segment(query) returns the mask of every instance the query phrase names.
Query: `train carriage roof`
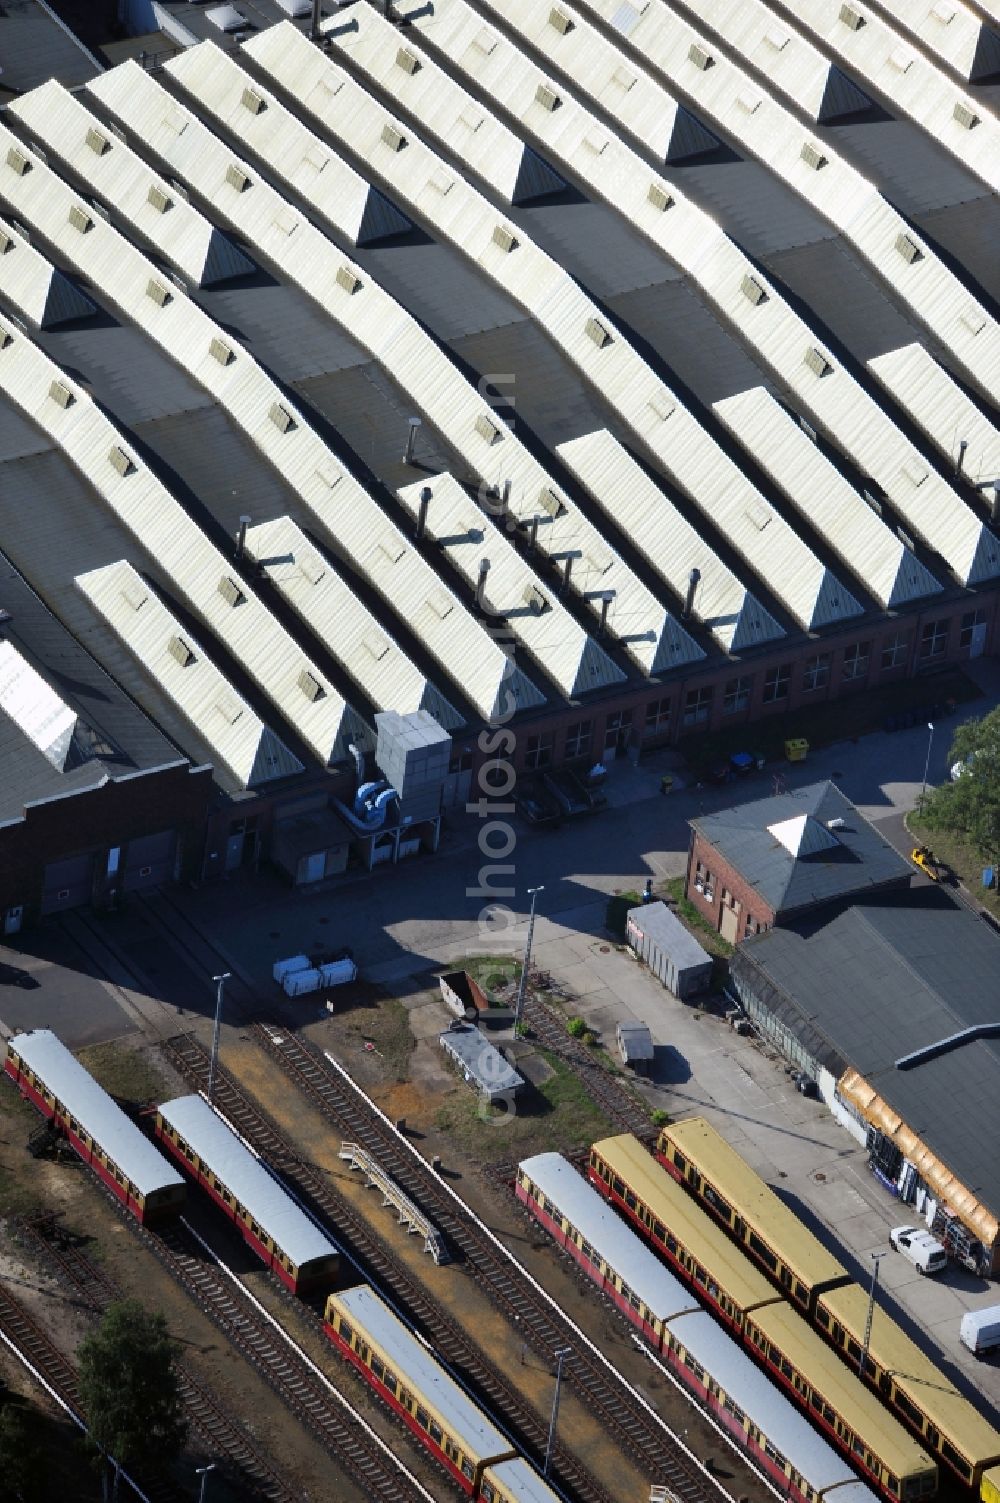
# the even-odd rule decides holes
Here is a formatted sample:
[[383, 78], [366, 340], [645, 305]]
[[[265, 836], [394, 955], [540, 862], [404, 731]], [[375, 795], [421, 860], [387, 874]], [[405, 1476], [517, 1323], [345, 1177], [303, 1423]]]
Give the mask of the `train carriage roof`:
[[360, 1285], [331, 1295], [327, 1304], [343, 1314], [358, 1332], [363, 1333], [400, 1380], [463, 1449], [469, 1459], [475, 1462], [512, 1455], [512, 1444], [447, 1373], [428, 1349], [411, 1332], [368, 1285]]
[[275, 1181], [262, 1164], [240, 1141], [202, 1097], [193, 1095], [166, 1102], [159, 1107], [160, 1115], [189, 1145], [201, 1161], [213, 1171], [250, 1215], [300, 1271], [307, 1263], [338, 1255], [339, 1248], [323, 1234]]
[[560, 1503], [560, 1496], [555, 1493], [527, 1461], [519, 1456], [493, 1465], [486, 1470], [485, 1477], [495, 1483], [513, 1503]]
[[753, 1312], [751, 1319], [765, 1337], [774, 1343], [821, 1394], [851, 1428], [896, 1476], [903, 1477], [935, 1469], [936, 1463], [889, 1412], [874, 1402], [868, 1390], [794, 1308], [783, 1301]]
[[584, 1178], [560, 1154], [549, 1152], [524, 1160], [519, 1167], [542, 1192], [549, 1203], [560, 1212], [641, 1300], [655, 1317], [662, 1320], [682, 1311], [699, 1308], [697, 1300], [605, 1203]]
[[761, 1231], [768, 1243], [808, 1288], [847, 1277], [847, 1271], [786, 1206], [776, 1194], [706, 1119], [695, 1117], [671, 1124], [664, 1132], [712, 1184], [748, 1225]]
[[[817, 1492], [836, 1486], [839, 1499], [842, 1484], [858, 1482], [854, 1470], [812, 1426], [791, 1401], [778, 1396], [773, 1382], [707, 1312], [678, 1316], [667, 1323], [671, 1333], [706, 1370]], [[874, 1494], [860, 1482], [861, 1494], [852, 1503], [873, 1503]]]
[[[943, 1434], [975, 1465], [1000, 1460], [1000, 1434], [947, 1379], [936, 1364], [928, 1358], [882, 1308], [875, 1306], [869, 1348], [872, 1358], [892, 1375], [897, 1386], [917, 1404]], [[869, 1302], [867, 1294], [856, 1284], [822, 1294], [819, 1301], [858, 1343], [863, 1343]]]
[[18, 1055], [135, 1186], [141, 1196], [145, 1197], [156, 1191], [183, 1186], [183, 1179], [52, 1031], [41, 1029], [15, 1036], [9, 1042]]
[[742, 1311], [782, 1299], [768, 1280], [701, 1207], [632, 1135], [621, 1135], [594, 1143], [594, 1149], [608, 1166], [630, 1187], [651, 1211], [698, 1259], [718, 1284]]

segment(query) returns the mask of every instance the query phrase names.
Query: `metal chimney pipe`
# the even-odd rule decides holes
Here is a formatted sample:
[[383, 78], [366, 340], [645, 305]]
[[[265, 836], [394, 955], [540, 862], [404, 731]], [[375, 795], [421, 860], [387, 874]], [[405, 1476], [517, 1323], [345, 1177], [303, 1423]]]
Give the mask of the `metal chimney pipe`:
[[610, 606], [615, 597], [615, 590], [606, 590], [601, 597], [601, 619], [599, 633], [599, 637], [603, 637], [606, 633], [608, 615]]
[[694, 568], [690, 571], [688, 589], [683, 614], [683, 619], [689, 619], [692, 614], [697, 587], [701, 578], [700, 570]]
[[531, 519], [529, 532], [528, 549], [529, 553], [535, 553], [537, 546], [537, 538], [539, 522], [539, 518], [538, 514], [534, 514]]
[[968, 447], [968, 441], [963, 439], [959, 442], [958, 455], [955, 468], [955, 474], [961, 474], [963, 471], [965, 458]]
[[480, 563], [479, 568], [479, 573], [475, 597], [477, 609], [483, 610], [484, 604], [487, 578], [490, 568], [490, 563], [487, 558], [483, 558]]
[[564, 594], [568, 592], [570, 584], [573, 561], [573, 555], [566, 555], [565, 562], [565, 569], [562, 582], [561, 593]]
[[991, 520], [992, 524], [996, 525], [1000, 524], [1000, 479], [996, 479], [993, 484], [993, 500], [991, 508]]
[[247, 529], [252, 520], [251, 516], [246, 514], [242, 514], [239, 519], [239, 530], [237, 539], [236, 558], [238, 560], [243, 559], [245, 552], [245, 546]]
[[425, 532], [429, 505], [432, 498], [432, 488], [428, 486], [421, 489], [415, 536], [418, 541], [422, 539]]
[[413, 457], [416, 435], [423, 422], [418, 416], [410, 416], [408, 420], [408, 430], [406, 444], [403, 457], [403, 463], [410, 465], [413, 461]]
[[321, 0], [313, 0], [310, 33], [310, 38], [315, 42], [320, 40]]

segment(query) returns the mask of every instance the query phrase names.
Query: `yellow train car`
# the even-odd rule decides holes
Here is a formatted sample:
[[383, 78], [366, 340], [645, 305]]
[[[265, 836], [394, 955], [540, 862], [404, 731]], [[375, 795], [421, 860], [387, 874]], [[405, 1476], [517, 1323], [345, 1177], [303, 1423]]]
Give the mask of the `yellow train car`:
[[802, 1309], [811, 1314], [819, 1292], [852, 1282], [847, 1271], [704, 1118], [689, 1118], [661, 1130], [655, 1154], [666, 1169], [707, 1207], [772, 1279]]
[[980, 1489], [980, 1496], [983, 1503], [1000, 1503], [1000, 1467], [994, 1467], [983, 1473]]
[[[875, 1306], [864, 1376], [885, 1402], [893, 1407], [913, 1428], [932, 1451], [967, 1485], [978, 1490], [985, 1471], [1000, 1462], [1000, 1434], [950, 1382], [883, 1310]], [[820, 1294], [814, 1316], [817, 1325], [856, 1371], [860, 1368], [869, 1301], [867, 1294], [855, 1284]]]

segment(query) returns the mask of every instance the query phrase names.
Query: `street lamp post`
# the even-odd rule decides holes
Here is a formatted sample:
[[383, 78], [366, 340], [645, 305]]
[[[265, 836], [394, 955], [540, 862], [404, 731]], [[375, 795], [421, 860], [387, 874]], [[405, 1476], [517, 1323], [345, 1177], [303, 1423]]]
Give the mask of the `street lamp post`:
[[929, 732], [921, 796], [921, 808], [925, 797], [929, 773], [929, 767], [933, 742], [934, 726], [932, 722], [928, 722], [927, 727]]
[[528, 976], [535, 915], [535, 910], [537, 894], [543, 891], [545, 886], [541, 885], [527, 890], [531, 897], [531, 902], [527, 935], [523, 962], [515, 1008], [514, 1026], [515, 1036], [521, 1023]]
[[224, 986], [226, 980], [230, 979], [232, 973], [223, 973], [212, 978], [217, 987], [216, 1003], [207, 1089], [207, 1099], [211, 1106], [212, 1102], [219, 1047]]
[[210, 1473], [216, 1469], [216, 1463], [211, 1463], [203, 1467], [196, 1468], [196, 1475], [200, 1476], [201, 1480], [198, 1503], [204, 1503], [209, 1472]]
[[875, 1296], [881, 1259], [885, 1256], [885, 1252], [870, 1253], [873, 1263], [873, 1270], [870, 1288], [864, 1340], [859, 1369], [859, 1376], [864, 1377], [865, 1369], [868, 1357], [875, 1301]]
[[568, 1347], [558, 1348], [554, 1354], [557, 1363], [556, 1380], [543, 1468], [543, 1479], [548, 1477], [557, 1424], [564, 1359], [572, 1349]]

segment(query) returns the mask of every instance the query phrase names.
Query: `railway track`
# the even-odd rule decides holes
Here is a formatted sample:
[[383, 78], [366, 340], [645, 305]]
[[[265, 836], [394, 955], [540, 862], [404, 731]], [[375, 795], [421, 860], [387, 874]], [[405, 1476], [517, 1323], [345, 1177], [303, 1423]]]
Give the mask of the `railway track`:
[[617, 1078], [595, 1059], [587, 1046], [569, 1035], [566, 1029], [566, 1018], [549, 1003], [529, 990], [525, 1005], [525, 1019], [534, 1035], [544, 1048], [558, 1056], [585, 1083], [589, 1095], [609, 1119], [617, 1132], [631, 1133], [643, 1141], [648, 1141], [653, 1133], [649, 1109], [620, 1084]]
[[[249, 1438], [243, 1426], [224, 1411], [212, 1393], [187, 1366], [177, 1363], [175, 1367], [185, 1414], [206, 1454], [228, 1463], [243, 1488], [253, 1487], [252, 1498], [277, 1503], [295, 1503], [296, 1497]], [[78, 1246], [59, 1234], [54, 1217], [39, 1217], [18, 1222], [17, 1232], [32, 1244], [44, 1259], [57, 1270], [66, 1288], [72, 1289], [80, 1300], [99, 1314], [122, 1295], [122, 1291], [106, 1272]]]
[[[516, 1430], [522, 1447], [540, 1462], [547, 1439], [547, 1425], [496, 1366], [480, 1351], [442, 1305], [431, 1297], [406, 1266], [324, 1174], [305, 1161], [224, 1068], [217, 1068], [213, 1096], [221, 1111], [308, 1205], [335, 1229], [337, 1240], [355, 1256], [373, 1281], [391, 1292], [393, 1298], [421, 1328], [433, 1332], [435, 1349], [482, 1396], [502, 1422]], [[563, 1445], [557, 1443], [552, 1458], [553, 1475], [578, 1503], [615, 1503], [609, 1494]], [[208, 1055], [197, 1041], [186, 1036], [168, 1041], [165, 1049], [172, 1063], [192, 1085], [201, 1088], [207, 1079]], [[547, 1359], [555, 1348], [542, 1349]]]
[[[571, 1321], [540, 1294], [515, 1263], [497, 1248], [473, 1215], [460, 1209], [444, 1189], [434, 1170], [406, 1148], [365, 1095], [318, 1052], [295, 1035], [256, 1024], [252, 1031], [257, 1040], [340, 1133], [365, 1147], [429, 1217], [483, 1287], [491, 1301], [513, 1323], [533, 1349], [549, 1361], [557, 1348], [571, 1348], [563, 1373], [626, 1454], [633, 1457], [652, 1482], [665, 1484], [685, 1503], [716, 1503], [719, 1484], [705, 1478], [680, 1442], [625, 1383], [615, 1377], [587, 1345]], [[206, 1078], [207, 1054], [192, 1040], [183, 1041], [201, 1056], [196, 1084]], [[584, 1494], [567, 1478], [565, 1484], [581, 1498]]]

